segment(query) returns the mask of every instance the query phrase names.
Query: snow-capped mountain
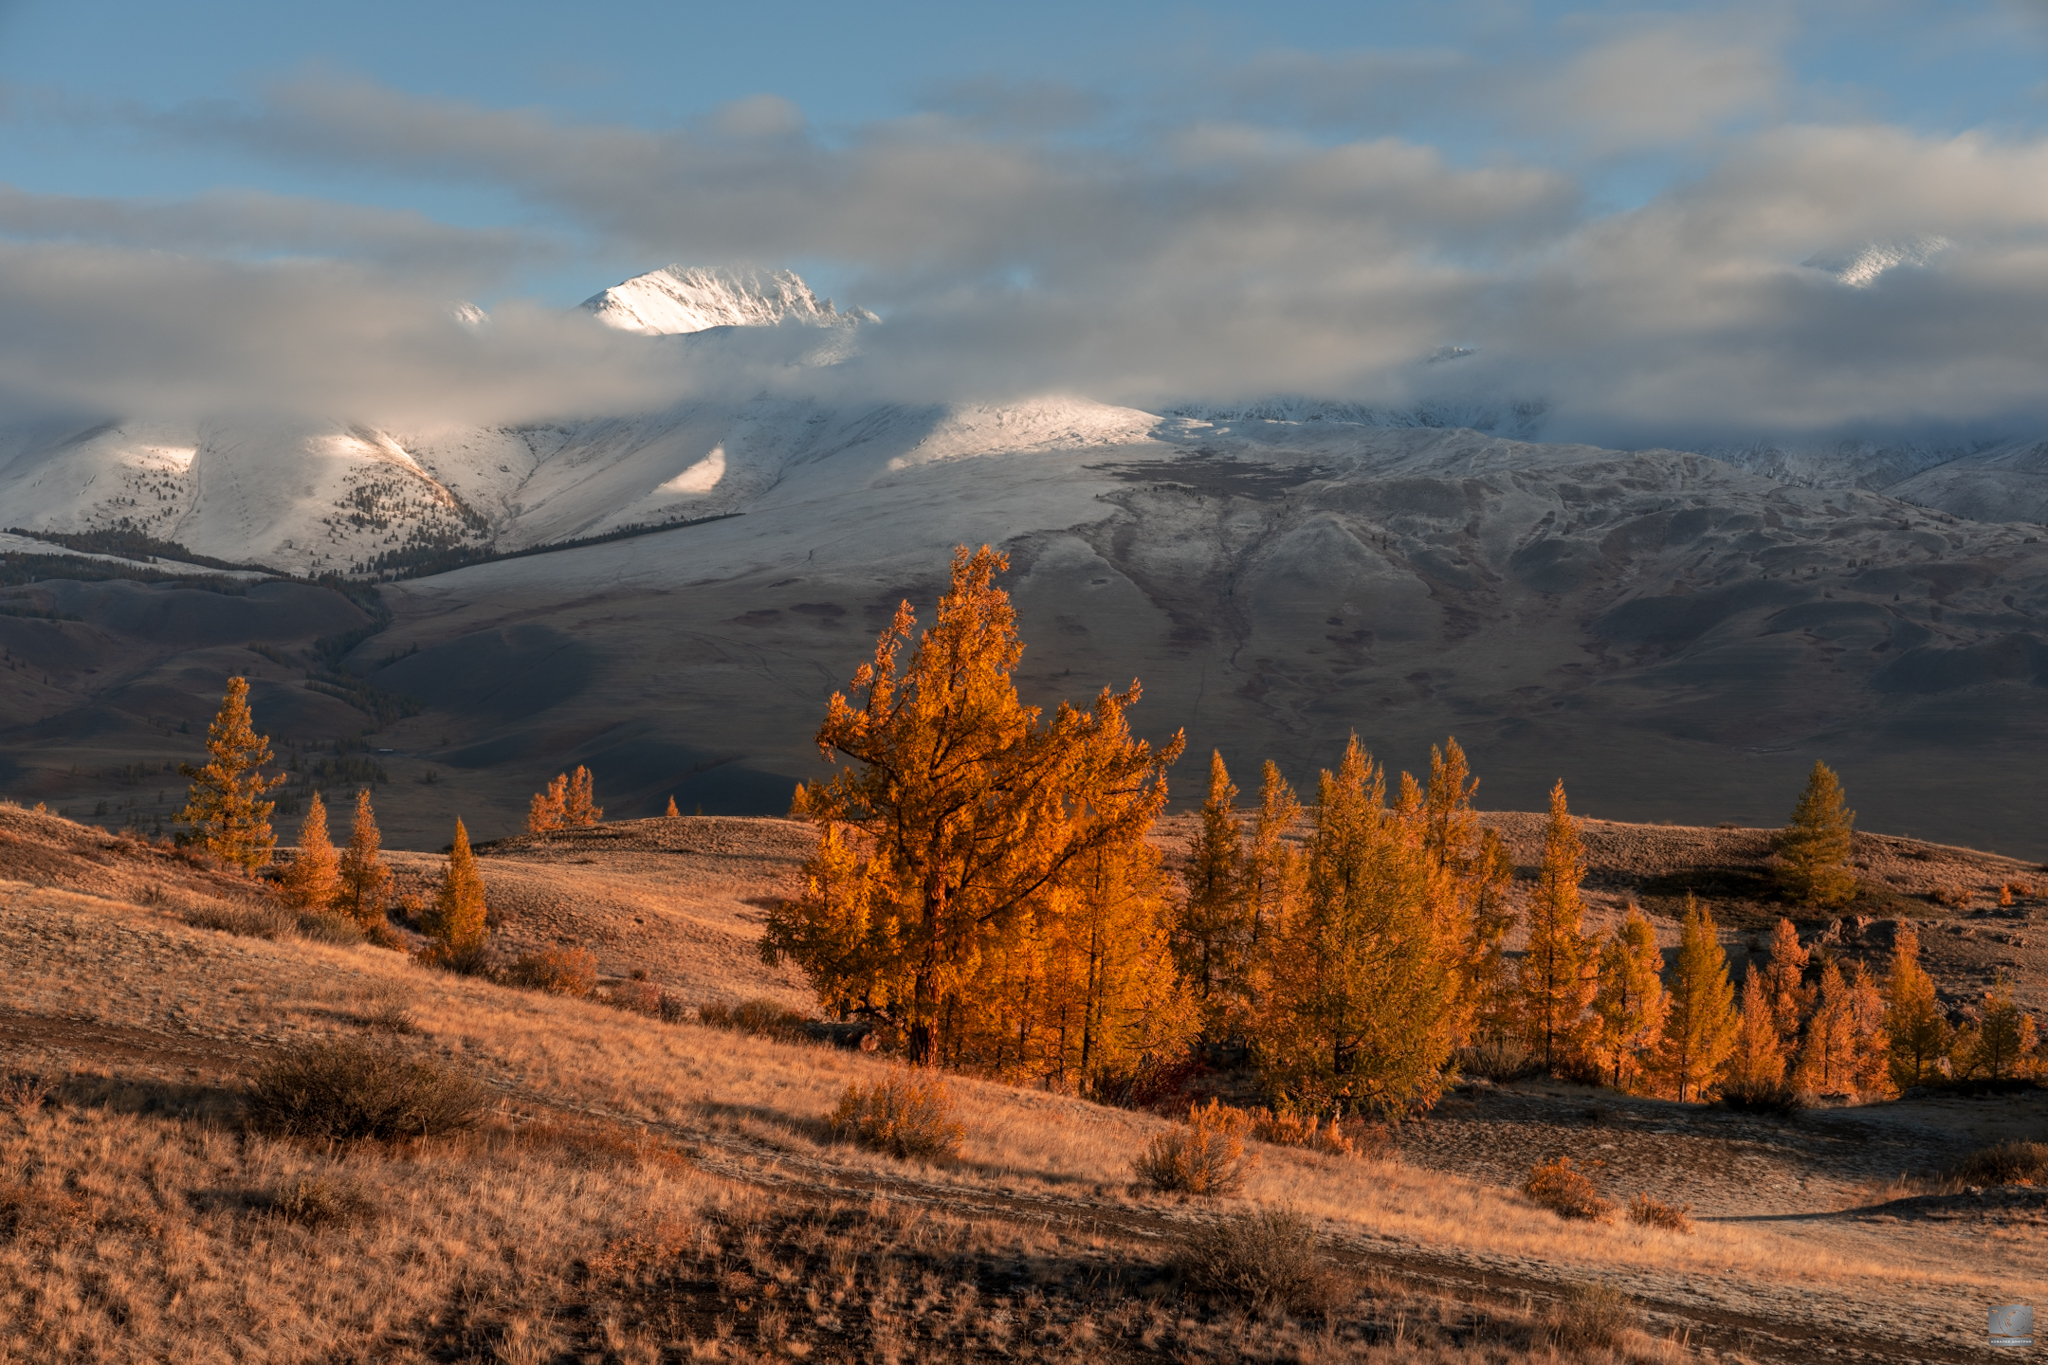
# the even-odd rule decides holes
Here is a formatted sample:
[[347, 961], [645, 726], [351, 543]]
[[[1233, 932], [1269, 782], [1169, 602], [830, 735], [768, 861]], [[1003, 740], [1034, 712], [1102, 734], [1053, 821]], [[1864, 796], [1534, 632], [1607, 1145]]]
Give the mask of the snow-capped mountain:
[[581, 305], [609, 327], [648, 334], [671, 335], [698, 332], [722, 326], [757, 327], [789, 322], [821, 326], [844, 325], [873, 317], [858, 309], [841, 315], [829, 299], [821, 300], [791, 271], [728, 270], [672, 265], [608, 287]]

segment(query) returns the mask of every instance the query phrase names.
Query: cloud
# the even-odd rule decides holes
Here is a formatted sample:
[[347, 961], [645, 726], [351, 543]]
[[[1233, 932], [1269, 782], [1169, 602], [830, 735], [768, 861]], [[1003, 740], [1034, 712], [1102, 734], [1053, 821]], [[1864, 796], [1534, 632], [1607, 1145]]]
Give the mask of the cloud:
[[1537, 82], [1524, 98], [1527, 106], [1583, 139], [1598, 152], [1613, 152], [1689, 141], [1714, 132], [1731, 121], [1767, 117], [1777, 106], [1788, 76], [1776, 51], [1784, 25], [1773, 22], [1770, 32], [1734, 35], [1723, 32], [1726, 20], [1710, 24], [1692, 16], [1669, 16], [1638, 24], [1575, 55], [1556, 75]]

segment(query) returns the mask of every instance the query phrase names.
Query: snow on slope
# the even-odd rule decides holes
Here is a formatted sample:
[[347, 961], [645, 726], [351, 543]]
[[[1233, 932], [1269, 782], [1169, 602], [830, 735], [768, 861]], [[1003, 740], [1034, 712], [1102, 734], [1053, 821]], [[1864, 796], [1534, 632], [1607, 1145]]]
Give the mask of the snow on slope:
[[650, 334], [677, 334], [697, 332], [723, 326], [768, 326], [786, 322], [838, 326], [871, 316], [857, 311], [841, 315], [829, 300], [821, 301], [793, 271], [728, 270], [674, 265], [632, 278], [599, 293], [581, 305], [609, 327]]

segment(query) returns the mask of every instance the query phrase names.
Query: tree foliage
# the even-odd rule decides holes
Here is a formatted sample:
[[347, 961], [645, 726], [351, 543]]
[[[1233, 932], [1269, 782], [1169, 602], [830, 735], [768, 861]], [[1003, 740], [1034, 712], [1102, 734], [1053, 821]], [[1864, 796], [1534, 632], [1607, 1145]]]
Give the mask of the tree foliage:
[[[534, 794], [530, 801], [525, 830], [530, 833], [545, 833], [567, 828], [592, 826], [602, 819], [603, 809], [594, 803], [594, 779], [587, 767], [580, 765], [572, 772], [561, 773], [551, 779], [544, 790]], [[669, 814], [675, 814], [672, 796]]]
[[385, 926], [391, 874], [380, 855], [381, 835], [375, 821], [369, 789], [365, 788], [357, 793], [350, 840], [339, 860], [340, 884], [334, 906], [369, 931]]
[[1938, 1062], [1949, 1049], [1948, 1023], [1940, 1009], [1932, 980], [1920, 963], [1917, 930], [1909, 921], [1901, 921], [1897, 927], [1887, 985], [1887, 1051], [1892, 1084], [1902, 1091], [1933, 1077]]
[[1595, 1050], [1603, 1072], [1617, 1089], [1634, 1089], [1643, 1077], [1643, 1055], [1660, 1040], [1668, 1003], [1661, 979], [1663, 962], [1652, 925], [1632, 903], [1624, 919], [1601, 948], [1593, 1010], [1598, 1023]]
[[1835, 772], [1817, 760], [1790, 821], [1777, 837], [1778, 880], [1786, 895], [1800, 904], [1814, 908], [1835, 908], [1848, 904], [1856, 895], [1856, 881], [1849, 867], [1854, 818]]
[[295, 855], [279, 884], [280, 895], [286, 903], [297, 909], [316, 912], [328, 910], [340, 888], [340, 864], [327, 827], [327, 813], [320, 793], [316, 790], [311, 795], [299, 833]]
[[481, 952], [488, 934], [485, 887], [463, 823], [458, 817], [453, 840], [436, 896], [422, 918], [422, 930], [435, 940], [439, 955], [455, 963], [470, 959]]
[[192, 826], [185, 840], [222, 860], [251, 873], [269, 863], [276, 842], [269, 820], [275, 804], [262, 798], [285, 777], [265, 778], [258, 769], [272, 760], [268, 737], [256, 734], [248, 702], [248, 683], [244, 677], [230, 677], [219, 709], [209, 728], [207, 740], [208, 761], [203, 766], [180, 764], [180, 773], [192, 779], [185, 804], [174, 819]]
[[1528, 901], [1529, 942], [1519, 968], [1519, 982], [1530, 1049], [1552, 1071], [1581, 1054], [1587, 1039], [1585, 1012], [1596, 986], [1591, 941], [1582, 931], [1584, 907], [1580, 891], [1587, 864], [1576, 823], [1569, 814], [1564, 784], [1559, 780], [1551, 794], [1544, 857]]
[[1663, 1035], [1656, 1054], [1655, 1069], [1665, 1084], [1681, 1100], [1702, 1099], [1713, 1083], [1734, 1042], [1733, 989], [1729, 981], [1727, 961], [1710, 912], [1689, 896], [1679, 951], [1668, 988], [1668, 1004]]

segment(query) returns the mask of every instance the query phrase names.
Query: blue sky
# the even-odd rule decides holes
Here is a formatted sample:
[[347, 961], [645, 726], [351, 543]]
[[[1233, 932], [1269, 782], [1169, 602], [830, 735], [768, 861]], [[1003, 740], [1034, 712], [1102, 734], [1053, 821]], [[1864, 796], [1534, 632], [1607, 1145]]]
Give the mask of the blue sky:
[[[288, 6], [204, 1], [185, 5], [0, 3], [1, 300], [19, 333], [61, 302], [49, 280], [119, 279], [142, 324], [171, 327], [196, 290], [282, 291], [255, 311], [334, 315], [339, 297], [465, 294], [501, 306], [555, 308], [666, 260], [785, 264], [899, 325], [891, 383], [957, 391], [1004, 380], [1156, 402], [1180, 392], [1283, 390], [1395, 400], [1416, 394], [1419, 358], [1456, 344], [1483, 356], [1462, 382], [1541, 393], [1582, 435], [1650, 439], [1660, 422], [1810, 428], [2001, 420], [2036, 403], [2045, 346], [2022, 306], [2048, 291], [2042, 138], [2048, 113], [2048, 3], [1809, 3], [1659, 7], [1537, 4], [577, 4]], [[1852, 285], [1816, 283], [1811, 265], [1906, 242], [1900, 265]], [[113, 402], [128, 372], [112, 364], [67, 402]], [[86, 361], [116, 352], [80, 331], [69, 353]], [[8, 368], [0, 329], [0, 394], [34, 380]], [[361, 332], [345, 328], [310, 348], [329, 357]], [[262, 271], [283, 259], [309, 268], [285, 281]], [[224, 402], [222, 378], [193, 401]]]

